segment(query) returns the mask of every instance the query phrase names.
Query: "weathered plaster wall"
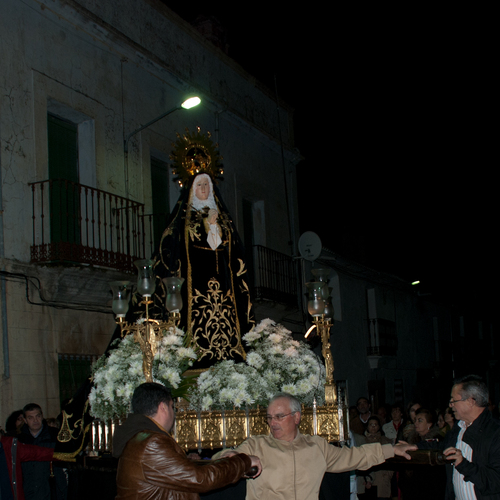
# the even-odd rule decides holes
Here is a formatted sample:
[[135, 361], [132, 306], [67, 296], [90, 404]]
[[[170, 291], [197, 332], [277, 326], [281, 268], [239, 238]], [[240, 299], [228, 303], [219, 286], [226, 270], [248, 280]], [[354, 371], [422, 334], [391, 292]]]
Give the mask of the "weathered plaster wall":
[[[1, 421], [13, 410], [33, 400], [42, 404], [46, 415], [54, 415], [58, 409], [57, 353], [98, 354], [104, 350], [114, 329], [112, 315], [100, 311], [108, 296], [107, 282], [113, 279], [114, 273], [104, 270], [37, 266], [29, 263], [33, 229], [31, 183], [46, 180], [48, 176], [47, 118], [49, 112], [79, 124], [85, 123], [88, 142], [80, 152], [80, 182], [145, 204], [145, 212], [150, 214], [152, 205], [150, 161], [151, 151], [167, 159], [177, 133], [198, 126], [214, 135], [224, 159], [225, 179], [219, 186], [241, 234], [243, 228], [242, 199], [258, 201], [265, 222], [263, 239], [268, 247], [290, 254], [288, 220], [283, 171], [290, 183], [299, 157], [293, 150], [292, 110], [282, 102], [280, 113], [285, 163], [283, 170], [276, 106], [272, 95], [233, 61], [207, 41], [196, 31], [156, 0], [141, 0], [136, 2], [69, 0], [4, 0], [0, 20], [0, 44], [3, 50], [0, 70], [0, 166], [2, 175], [4, 258], [1, 268], [21, 277], [7, 282], [7, 327], [4, 332], [9, 342], [10, 376], [1, 382]], [[190, 111], [177, 111], [131, 138], [128, 159], [124, 153], [123, 138], [140, 126], [179, 104], [187, 92], [197, 92], [203, 99], [202, 105]], [[26, 278], [35, 275], [43, 285], [45, 297], [60, 304], [61, 308], [30, 304], [26, 297]], [[91, 291], [91, 310], [76, 310], [63, 305], [79, 303], [85, 295], [74, 290]], [[169, 202], [174, 205], [178, 196], [178, 188], [172, 182]], [[295, 188], [291, 183], [289, 190], [290, 202], [296, 204]]]

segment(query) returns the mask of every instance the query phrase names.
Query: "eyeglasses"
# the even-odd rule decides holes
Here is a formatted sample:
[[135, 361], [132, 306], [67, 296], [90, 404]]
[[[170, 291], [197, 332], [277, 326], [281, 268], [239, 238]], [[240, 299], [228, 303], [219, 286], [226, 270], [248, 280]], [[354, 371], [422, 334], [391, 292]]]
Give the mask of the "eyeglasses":
[[273, 416], [269, 415], [268, 414], [266, 418], [268, 423], [270, 423], [274, 420], [278, 421], [279, 422], [284, 420], [284, 418], [288, 416], [297, 413], [295, 412], [290, 412], [292, 413], [284, 414], [280, 414]]
[[450, 406], [455, 404], [457, 402], [466, 401], [468, 398], [464, 399], [461, 399], [457, 400], [451, 399], [449, 400], [449, 404]]

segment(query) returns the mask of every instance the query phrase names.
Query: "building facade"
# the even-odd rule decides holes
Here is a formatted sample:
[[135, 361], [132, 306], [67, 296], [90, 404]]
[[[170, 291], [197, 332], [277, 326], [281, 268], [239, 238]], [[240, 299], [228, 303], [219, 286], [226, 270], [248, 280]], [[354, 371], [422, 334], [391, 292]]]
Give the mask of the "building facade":
[[[154, 251], [168, 214], [180, 196], [169, 165], [169, 156], [177, 133], [198, 128], [211, 134], [223, 157], [224, 179], [218, 186], [246, 248], [257, 320], [269, 317], [292, 329], [299, 339], [308, 327], [303, 284], [310, 279], [310, 263], [297, 260], [298, 221], [295, 167], [301, 156], [294, 148], [293, 112], [221, 50], [157, 0], [131, 2], [82, 0], [3, 0], [0, 21], [0, 41], [3, 49], [0, 70], [0, 277], [1, 372], [0, 421], [29, 402], [41, 403], [45, 416], [57, 416], [61, 402], [73, 394], [92, 362], [105, 351], [115, 328], [108, 282], [119, 279], [133, 279], [133, 259], [149, 257]], [[427, 396], [427, 387], [434, 386], [430, 403], [442, 406], [457, 369], [483, 371], [500, 397], [497, 330], [476, 318], [465, 318], [451, 308], [420, 295], [399, 279], [365, 268], [325, 250], [314, 266], [329, 267], [335, 315], [331, 338], [336, 380], [348, 390], [351, 403], [361, 396], [373, 396], [374, 405]], [[192, 110], [176, 110], [186, 96], [198, 94], [203, 102]], [[133, 131], [171, 110], [168, 115], [133, 135]], [[484, 366], [472, 365], [467, 355], [471, 349]]]
[[[156, 246], [168, 214], [180, 194], [169, 166], [169, 155], [177, 134], [200, 127], [202, 133], [210, 132], [223, 158], [224, 179], [218, 187], [245, 244], [256, 249], [248, 255], [254, 270], [263, 258], [289, 260], [292, 250], [289, 241], [296, 238], [297, 216], [287, 208], [297, 206], [294, 169], [300, 157], [293, 147], [292, 109], [282, 102], [278, 106], [272, 94], [228, 56], [158, 1], [120, 2], [96, 2], [92, 0], [8, 0], [1, 5], [0, 36], [3, 53], [0, 69], [1, 215], [0, 240], [2, 368], [0, 421], [29, 402], [39, 402], [46, 416], [57, 416], [62, 400], [71, 396], [71, 385], [106, 348], [114, 330], [108, 281], [133, 278], [133, 259], [150, 257]], [[175, 110], [186, 97], [197, 94], [203, 102], [191, 110]], [[168, 111], [169, 115], [131, 136], [134, 131]]]
[[334, 313], [330, 339], [335, 368], [334, 375], [342, 395], [347, 395], [348, 403], [353, 406], [359, 397], [368, 397], [375, 411], [382, 404], [418, 402], [431, 408], [444, 410], [448, 405], [453, 378], [475, 373], [484, 377], [490, 389], [492, 402], [498, 405], [500, 397], [499, 346], [498, 324], [452, 305], [427, 293], [420, 293], [418, 288], [395, 276], [377, 271], [345, 258], [325, 248], [314, 263], [304, 262], [304, 280], [312, 279], [311, 267], [329, 269], [329, 283]]

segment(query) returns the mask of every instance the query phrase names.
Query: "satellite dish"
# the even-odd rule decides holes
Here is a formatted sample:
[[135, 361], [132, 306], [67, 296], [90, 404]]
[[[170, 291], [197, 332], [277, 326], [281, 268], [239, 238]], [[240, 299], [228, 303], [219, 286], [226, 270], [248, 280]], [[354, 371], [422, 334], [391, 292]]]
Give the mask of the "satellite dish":
[[320, 255], [322, 250], [322, 244], [320, 239], [318, 235], [311, 231], [307, 231], [302, 234], [299, 239], [298, 243], [298, 247], [300, 255], [305, 259], [309, 261], [313, 261], [317, 259]]

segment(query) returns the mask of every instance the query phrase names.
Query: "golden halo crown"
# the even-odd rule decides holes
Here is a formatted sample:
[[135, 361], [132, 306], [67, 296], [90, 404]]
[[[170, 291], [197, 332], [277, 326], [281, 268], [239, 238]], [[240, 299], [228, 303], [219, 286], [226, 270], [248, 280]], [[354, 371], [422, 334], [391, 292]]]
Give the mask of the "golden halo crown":
[[219, 154], [218, 145], [213, 143], [210, 132], [202, 134], [199, 126], [195, 132], [190, 132], [188, 128], [182, 136], [178, 133], [176, 143], [172, 143], [173, 150], [170, 155], [170, 159], [174, 162], [171, 166], [176, 181], [182, 186], [187, 184], [191, 178], [201, 173], [209, 174], [213, 181], [221, 177], [223, 173], [222, 158]]

